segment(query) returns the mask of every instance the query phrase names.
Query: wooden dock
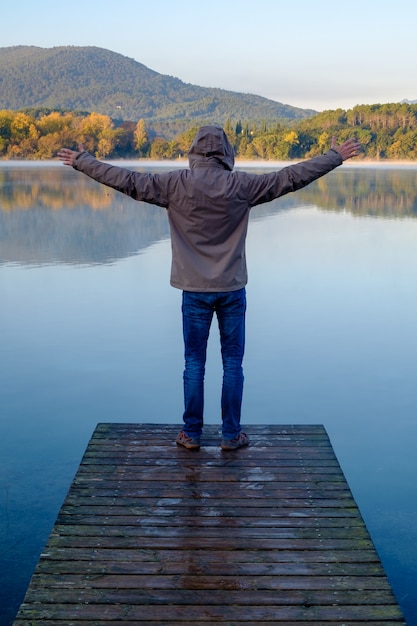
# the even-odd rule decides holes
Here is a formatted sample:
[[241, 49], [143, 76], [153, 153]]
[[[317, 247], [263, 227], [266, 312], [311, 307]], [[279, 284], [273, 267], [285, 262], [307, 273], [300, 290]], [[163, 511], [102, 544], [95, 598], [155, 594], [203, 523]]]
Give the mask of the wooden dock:
[[200, 451], [189, 451], [174, 445], [178, 425], [98, 424], [34, 574], [13, 626], [135, 626], [139, 624], [207, 626], [216, 622], [230, 626], [314, 625], [375, 626], [406, 624], [323, 426], [247, 426], [252, 446], [232, 452], [221, 452], [219, 427], [206, 426]]

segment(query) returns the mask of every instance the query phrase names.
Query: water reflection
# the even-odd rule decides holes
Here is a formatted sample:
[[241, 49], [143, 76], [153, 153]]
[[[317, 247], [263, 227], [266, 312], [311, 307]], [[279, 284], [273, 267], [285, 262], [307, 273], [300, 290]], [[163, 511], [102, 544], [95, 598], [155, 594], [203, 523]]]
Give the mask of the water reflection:
[[156, 241], [166, 238], [169, 232], [165, 213], [158, 207], [136, 203], [117, 192], [107, 189], [73, 170], [55, 167], [4, 169], [0, 168], [3, 184], [0, 190], [0, 261], [22, 264], [67, 263], [91, 264], [111, 262], [138, 253]]
[[[384, 169], [352, 169], [346, 168], [334, 171], [331, 176], [324, 177], [317, 182], [311, 202], [319, 208], [329, 210], [345, 210], [356, 216], [367, 216], [387, 218], [417, 218], [417, 170], [412, 171], [399, 169], [388, 170]], [[308, 190], [301, 192], [308, 194]]]
[[[88, 178], [60, 165], [46, 167], [0, 167], [0, 262], [39, 264], [55, 262], [88, 264], [110, 262], [136, 254], [153, 243], [170, 236], [165, 211], [155, 207], [135, 202], [119, 193], [101, 186]], [[417, 215], [417, 171], [343, 168], [317, 181], [305, 189], [253, 210], [252, 220], [300, 206], [314, 206], [323, 210], [350, 212], [354, 215], [401, 219], [406, 217], [414, 219]]]

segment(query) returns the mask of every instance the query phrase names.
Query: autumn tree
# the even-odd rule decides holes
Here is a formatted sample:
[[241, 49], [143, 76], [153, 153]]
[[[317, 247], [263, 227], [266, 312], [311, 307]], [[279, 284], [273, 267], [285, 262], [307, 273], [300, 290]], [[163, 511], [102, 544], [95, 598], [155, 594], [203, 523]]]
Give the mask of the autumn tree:
[[146, 153], [149, 146], [148, 143], [148, 137], [147, 132], [145, 127], [145, 123], [143, 119], [140, 119], [137, 123], [134, 132], [134, 144], [136, 149], [140, 156], [144, 156]]
[[176, 140], [178, 148], [179, 156], [183, 156], [187, 155], [190, 149], [193, 140], [198, 129], [198, 126], [193, 126], [185, 132], [178, 136]]
[[39, 132], [37, 129], [33, 118], [27, 114], [22, 112], [17, 112], [14, 116], [10, 128], [11, 134], [7, 155], [13, 158], [26, 158], [31, 156], [35, 152], [37, 143], [39, 136]]
[[171, 141], [167, 141], [162, 138], [158, 137], [152, 142], [150, 153], [150, 157], [153, 159], [174, 159], [179, 157], [179, 151], [177, 142], [173, 140]]
[[62, 146], [75, 146], [74, 132], [73, 129], [74, 115], [70, 113], [53, 112], [42, 115], [36, 122], [36, 126], [40, 134], [37, 145], [35, 157], [41, 159], [46, 159], [53, 158]]
[[99, 158], [107, 157], [115, 147], [117, 138], [119, 133], [113, 126], [112, 119], [108, 116], [93, 112], [79, 122], [78, 130], [79, 140], [83, 145], [85, 149], [95, 154]]

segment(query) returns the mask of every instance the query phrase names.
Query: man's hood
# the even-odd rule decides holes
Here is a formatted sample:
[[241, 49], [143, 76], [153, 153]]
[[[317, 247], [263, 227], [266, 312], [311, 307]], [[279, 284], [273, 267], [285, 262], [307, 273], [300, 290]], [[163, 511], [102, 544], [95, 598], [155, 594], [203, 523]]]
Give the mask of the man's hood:
[[223, 129], [218, 126], [202, 126], [197, 132], [192, 143], [189, 153], [189, 163], [191, 168], [201, 166], [209, 165], [213, 163], [221, 164], [226, 169], [232, 171], [234, 166], [234, 153], [233, 148], [228, 139]]

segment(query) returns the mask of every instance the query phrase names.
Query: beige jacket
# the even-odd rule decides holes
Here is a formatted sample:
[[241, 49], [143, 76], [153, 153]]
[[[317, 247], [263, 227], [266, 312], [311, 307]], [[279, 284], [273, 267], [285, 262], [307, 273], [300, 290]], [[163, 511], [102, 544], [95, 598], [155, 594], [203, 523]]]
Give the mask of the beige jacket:
[[164, 173], [140, 173], [101, 162], [86, 152], [79, 153], [73, 167], [97, 181], [122, 192], [136, 200], [154, 204], [167, 209], [171, 233], [172, 251], [171, 286], [187, 291], [218, 292], [238, 290], [247, 284], [245, 245], [250, 208], [302, 188], [342, 164], [342, 158], [337, 151], [331, 149], [325, 154], [285, 168], [275, 172], [259, 175], [233, 170], [234, 162], [233, 149], [222, 129], [216, 126], [203, 126], [197, 133], [189, 153], [190, 169], [180, 169]]

